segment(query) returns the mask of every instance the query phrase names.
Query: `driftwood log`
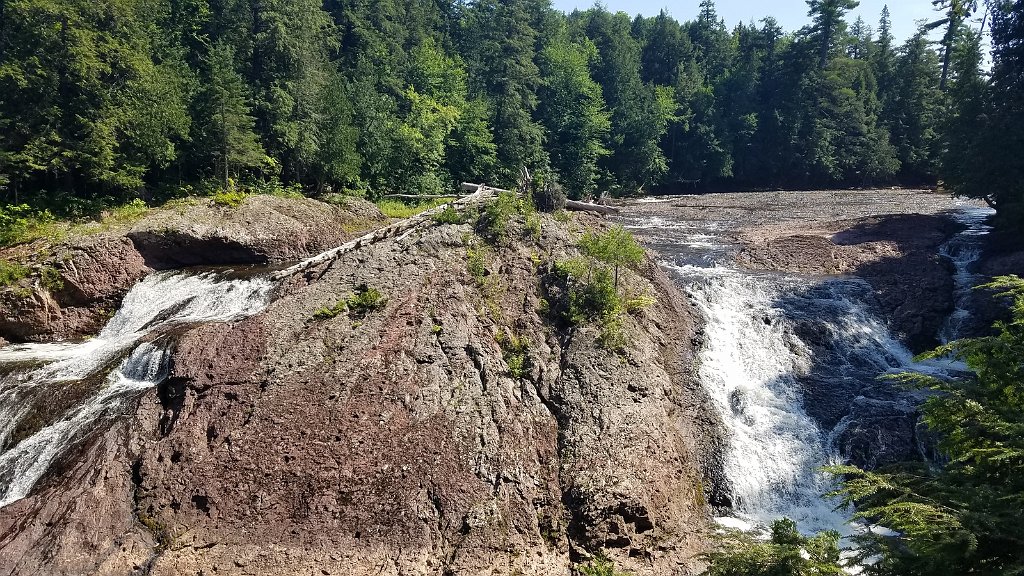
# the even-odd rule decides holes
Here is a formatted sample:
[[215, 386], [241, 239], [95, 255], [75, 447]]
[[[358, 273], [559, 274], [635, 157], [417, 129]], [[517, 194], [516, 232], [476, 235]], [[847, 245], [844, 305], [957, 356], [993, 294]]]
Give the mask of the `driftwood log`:
[[[274, 281], [280, 281], [335, 259], [369, 245], [391, 238], [406, 234], [423, 225], [432, 222], [434, 216], [449, 208], [461, 208], [485, 201], [501, 193], [509, 193], [510, 191], [486, 186], [481, 184], [463, 183], [460, 188], [471, 194], [379, 229], [275, 273], [270, 277]], [[575, 201], [567, 201], [566, 206], [567, 210], [596, 212], [603, 214], [618, 213], [617, 208]]]
[[481, 202], [491, 198], [497, 194], [497, 190], [483, 185], [472, 185], [474, 192], [469, 195], [376, 230], [370, 233], [275, 273], [270, 277], [274, 281], [280, 281], [292, 276], [306, 271], [317, 266], [331, 261], [366, 246], [391, 238], [399, 236], [432, 221], [434, 216], [448, 208], [460, 208]]
[[620, 212], [618, 208], [614, 207], [591, 203], [588, 203], [571, 200], [566, 200], [565, 209], [572, 211], [583, 211], [594, 212], [602, 214], [616, 214]]

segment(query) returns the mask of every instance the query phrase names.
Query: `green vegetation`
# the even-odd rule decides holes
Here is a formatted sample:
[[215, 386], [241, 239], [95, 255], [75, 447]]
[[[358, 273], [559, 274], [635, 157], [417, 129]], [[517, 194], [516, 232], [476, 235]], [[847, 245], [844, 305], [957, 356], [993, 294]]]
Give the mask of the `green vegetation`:
[[487, 252], [485, 246], [471, 246], [467, 248], [467, 270], [474, 279], [478, 287], [482, 287], [486, 284], [487, 271], [486, 267], [487, 263]]
[[20, 264], [4, 260], [0, 260], [0, 287], [4, 287], [12, 285], [25, 278], [30, 274], [30, 269]]
[[866, 568], [866, 574], [903, 575], [1024, 574], [1024, 529], [1019, 518], [1024, 496], [1024, 336], [1024, 280], [1013, 276], [999, 278], [989, 286], [1012, 300], [1012, 320], [997, 323], [997, 336], [952, 342], [922, 356], [926, 359], [951, 357], [965, 362], [971, 372], [949, 381], [920, 374], [902, 374], [896, 379], [908, 386], [933, 391], [922, 408], [924, 421], [938, 440], [938, 449], [949, 458], [943, 465], [900, 464], [869, 473], [847, 466], [831, 470], [845, 478], [839, 493], [845, 503], [857, 503], [857, 516], [898, 531], [899, 537], [864, 536], [859, 541], [862, 557], [877, 556], [882, 560]]
[[509, 369], [509, 374], [516, 378], [521, 378], [525, 375], [528, 368], [529, 357], [528, 355], [530, 344], [529, 340], [523, 337], [520, 337], [510, 331], [502, 331], [497, 334], [496, 339], [502, 351], [503, 357]]
[[387, 299], [380, 291], [364, 284], [359, 286], [355, 293], [331, 306], [322, 308], [315, 312], [313, 316], [313, 320], [327, 320], [332, 319], [344, 313], [353, 319], [361, 320], [371, 312], [382, 309], [386, 305]]
[[575, 567], [575, 572], [580, 576], [629, 576], [629, 573], [618, 571], [615, 567], [614, 563], [604, 555], [599, 553], [591, 560], [585, 563], [580, 564]]
[[212, 202], [217, 205], [232, 208], [240, 207], [244, 202], [247, 196], [247, 195], [244, 191], [229, 189], [228, 190], [217, 192], [211, 198]]
[[446, 224], [457, 225], [465, 223], [466, 219], [466, 216], [452, 206], [447, 206], [446, 208], [434, 216], [434, 221], [439, 224]]
[[52, 214], [48, 210], [37, 211], [24, 204], [4, 206], [0, 203], [0, 246], [6, 246], [30, 242], [42, 238], [56, 238], [60, 236], [61, 231]]
[[[605, 349], [616, 351], [624, 349], [627, 344], [623, 331], [623, 314], [635, 314], [655, 303], [654, 299], [646, 294], [637, 295], [619, 292], [619, 266], [634, 266], [643, 260], [644, 252], [630, 233], [620, 226], [616, 226], [603, 233], [587, 232], [580, 241], [580, 249], [586, 256], [556, 261], [553, 267], [554, 284], [548, 286], [550, 299], [559, 303], [555, 310], [561, 320], [574, 327], [593, 321], [600, 323], [601, 331], [598, 341]], [[545, 301], [550, 312], [551, 308], [549, 301]]]
[[587, 255], [601, 262], [612, 266], [614, 270], [615, 285], [617, 289], [619, 282], [619, 272], [620, 266], [636, 266], [642, 262], [645, 254], [643, 249], [631, 234], [621, 226], [615, 226], [602, 234], [586, 233], [580, 242], [580, 248]]
[[455, 198], [442, 198], [419, 203], [408, 203], [396, 200], [382, 200], [377, 202], [378, 207], [384, 215], [390, 218], [404, 219], [417, 215], [423, 212], [444, 205]]
[[[788, 34], [771, 18], [727, 28], [710, 0], [691, 13], [634, 18], [598, 7], [566, 14], [528, 0], [351, 3], [308, 0], [248, 3], [187, 0], [181, 2], [24, 0], [4, 3], [0, 72], [0, 203], [77, 219], [138, 198], [157, 203], [190, 189], [232, 206], [238, 192], [261, 194], [275, 188], [312, 195], [353, 194], [376, 200], [389, 193], [445, 194], [463, 180], [513, 188], [522, 167], [572, 198], [718, 187], [809, 187], [881, 184], [936, 184], [939, 174], [957, 193], [987, 197], [1009, 218], [1021, 203], [1020, 85], [1022, 18], [1014, 0], [990, 1], [994, 55], [991, 79], [985, 77], [972, 2], [938, 1], [935, 28], [943, 28], [939, 52], [922, 33], [897, 46], [887, 12], [874, 30], [862, 21], [845, 22], [855, 0], [809, 1], [809, 26]], [[388, 213], [401, 218], [417, 208], [388, 205]], [[545, 211], [559, 208], [558, 202], [537, 202]]]
[[65, 285], [63, 278], [59, 270], [49, 266], [41, 268], [40, 275], [40, 283], [42, 287], [51, 292], [57, 292], [63, 289]]
[[517, 230], [517, 226], [521, 225], [521, 230], [531, 237], [536, 238], [540, 237], [541, 227], [540, 220], [533, 205], [529, 199], [522, 198], [511, 192], [501, 192], [496, 198], [485, 206], [477, 222], [477, 228], [483, 236], [495, 244], [500, 245], [508, 245], [513, 239], [513, 233]]
[[731, 533], [723, 539], [722, 548], [705, 556], [710, 565], [703, 576], [823, 576], [830, 575], [841, 576], [845, 573], [840, 561], [839, 534], [832, 531], [809, 537], [803, 536], [797, 531], [795, 521], [780, 518], [771, 525], [771, 540], [763, 541], [747, 534]]

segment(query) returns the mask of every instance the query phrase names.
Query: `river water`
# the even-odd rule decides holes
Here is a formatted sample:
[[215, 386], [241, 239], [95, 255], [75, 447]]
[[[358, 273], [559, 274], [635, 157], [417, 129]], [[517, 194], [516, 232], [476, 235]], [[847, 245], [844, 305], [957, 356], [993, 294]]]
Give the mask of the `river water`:
[[[877, 309], [871, 287], [856, 277], [818, 277], [749, 271], [736, 264], [737, 236], [744, 227], [782, 220], [807, 208], [799, 195], [774, 201], [748, 194], [649, 199], [627, 206], [619, 220], [659, 254], [663, 267], [672, 272], [704, 320], [704, 338], [698, 357], [698, 376], [726, 424], [729, 442], [723, 471], [730, 484], [732, 512], [718, 520], [724, 525], [746, 529], [766, 526], [779, 517], [793, 518], [805, 534], [830, 529], [849, 536], [848, 515], [822, 496], [833, 487], [832, 478], [819, 470], [824, 466], [845, 462], [836, 440], [846, 431], [857, 405], [882, 406], [897, 413], [913, 412], [913, 401], [876, 378], [881, 374], [915, 370], [937, 374], [957, 368], [946, 363], [915, 364], [912, 354], [889, 331]], [[942, 338], [954, 338], [969, 313], [966, 308], [970, 287], [976, 280], [970, 265], [977, 260], [990, 211], [944, 199], [929, 198], [931, 212], [947, 211], [967, 227], [941, 249], [957, 266], [957, 309], [943, 328]], [[911, 195], [901, 199], [910, 206], [878, 206], [863, 197], [851, 194], [849, 200], [836, 196], [822, 214], [797, 214], [809, 222], [794, 225], [813, 228], [811, 220], [866, 215], [894, 208], [897, 213], [919, 209]], [[846, 396], [830, 398], [821, 395], [834, 387]]]
[[174, 342], [169, 332], [175, 328], [202, 323], [240, 320], [263, 309], [269, 300], [273, 284], [263, 278], [241, 279], [208, 272], [198, 273], [155, 273], [137, 284], [126, 296], [121, 307], [97, 337], [80, 342], [7, 346], [0, 350], [0, 475], [0, 507], [25, 497], [54, 460], [89, 432], [99, 420], [116, 414], [118, 410], [164, 380], [167, 376], [169, 351]]

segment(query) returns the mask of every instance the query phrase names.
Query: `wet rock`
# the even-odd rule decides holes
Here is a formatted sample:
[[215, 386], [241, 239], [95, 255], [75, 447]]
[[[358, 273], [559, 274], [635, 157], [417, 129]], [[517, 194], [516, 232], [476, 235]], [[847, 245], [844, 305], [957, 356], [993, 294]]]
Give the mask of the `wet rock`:
[[858, 397], [852, 405], [850, 414], [838, 428], [835, 441], [840, 453], [852, 464], [868, 471], [901, 462], [923, 461], [934, 456], [934, 440], [922, 425], [917, 403], [909, 399], [887, 400]]
[[946, 216], [914, 214], [895, 214], [817, 224], [821, 235], [794, 234], [792, 229], [778, 227], [745, 231], [741, 237], [745, 243], [736, 260], [750, 268], [818, 275], [854, 275], [867, 281], [873, 289], [877, 305], [893, 332], [913, 351], [922, 352], [938, 345], [937, 334], [954, 307], [954, 265], [938, 253], [940, 246], [961, 228]]

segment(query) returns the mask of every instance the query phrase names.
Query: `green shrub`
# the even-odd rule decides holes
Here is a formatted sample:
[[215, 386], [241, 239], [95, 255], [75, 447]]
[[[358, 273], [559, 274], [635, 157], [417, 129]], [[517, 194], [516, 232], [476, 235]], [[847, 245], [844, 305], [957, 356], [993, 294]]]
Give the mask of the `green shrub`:
[[150, 207], [141, 199], [137, 198], [126, 204], [114, 208], [109, 211], [109, 217], [118, 222], [123, 222], [127, 223], [136, 221], [146, 214]]
[[4, 287], [9, 286], [28, 276], [30, 272], [29, 268], [17, 263], [12, 262], [5, 260], [0, 260], [0, 287]]
[[731, 533], [723, 539], [722, 548], [704, 556], [709, 566], [702, 576], [844, 576], [839, 547], [840, 535], [832, 530], [812, 537], [804, 537], [797, 531], [795, 522], [788, 519], [779, 519], [772, 524], [772, 532], [770, 541], [761, 541], [747, 534]]
[[510, 375], [516, 378], [520, 378], [525, 375], [528, 367], [528, 354], [530, 343], [528, 339], [518, 336], [511, 332], [506, 333], [504, 331], [497, 334], [496, 339], [502, 351], [503, 357], [509, 369]]
[[356, 293], [346, 299], [345, 303], [348, 309], [350, 316], [354, 316], [358, 318], [363, 318], [370, 312], [378, 310], [382, 308], [386, 305], [386, 299], [380, 291], [364, 284], [358, 287]]
[[506, 244], [510, 241], [514, 226], [519, 218], [522, 217], [524, 229], [532, 236], [538, 237], [540, 233], [540, 222], [535, 209], [530, 201], [520, 198], [516, 194], [509, 192], [501, 192], [495, 199], [486, 205], [477, 222], [477, 227], [482, 235], [496, 244]]
[[617, 571], [613, 562], [600, 552], [591, 560], [584, 564], [577, 565], [575, 570], [579, 576], [628, 576], [628, 573]]
[[467, 270], [474, 279], [478, 286], [482, 287], [485, 283], [487, 273], [486, 266], [486, 249], [481, 246], [467, 248]]
[[57, 292], [63, 289], [65, 285], [62, 277], [60, 271], [53, 267], [48, 266], [43, 268], [40, 273], [40, 284], [46, 289], [52, 293]]
[[327, 320], [332, 319], [347, 311], [347, 306], [344, 301], [340, 301], [332, 306], [320, 308], [313, 315], [313, 320]]
[[603, 263], [613, 266], [615, 279], [614, 283], [617, 288], [619, 281], [619, 266], [635, 266], [642, 262], [644, 257], [644, 250], [630, 233], [621, 226], [614, 226], [604, 233], [598, 234], [587, 232], [579, 242], [579, 246], [584, 253]]
[[60, 225], [48, 210], [37, 211], [24, 204], [16, 205], [0, 206], [0, 246], [6, 246], [25, 243], [41, 238], [59, 239], [63, 231]]
[[240, 206], [245, 200], [247, 195], [244, 191], [238, 190], [232, 190], [228, 191], [222, 191], [218, 192], [211, 197], [211, 199], [215, 205], [234, 208]]
[[371, 288], [364, 284], [359, 286], [354, 294], [338, 302], [332, 306], [321, 308], [313, 314], [313, 320], [327, 320], [332, 319], [344, 313], [348, 314], [351, 319], [363, 319], [368, 313], [383, 308], [386, 304], [386, 298], [378, 289]]
[[614, 285], [613, 275], [607, 267], [595, 266], [581, 257], [556, 262], [555, 271], [565, 287], [566, 296], [564, 318], [572, 325], [580, 325], [589, 320], [605, 318], [619, 313], [623, 307]]
[[453, 207], [449, 205], [445, 209], [434, 216], [434, 221], [439, 224], [445, 225], [446, 224], [457, 225], [465, 223], [465, 216]]

